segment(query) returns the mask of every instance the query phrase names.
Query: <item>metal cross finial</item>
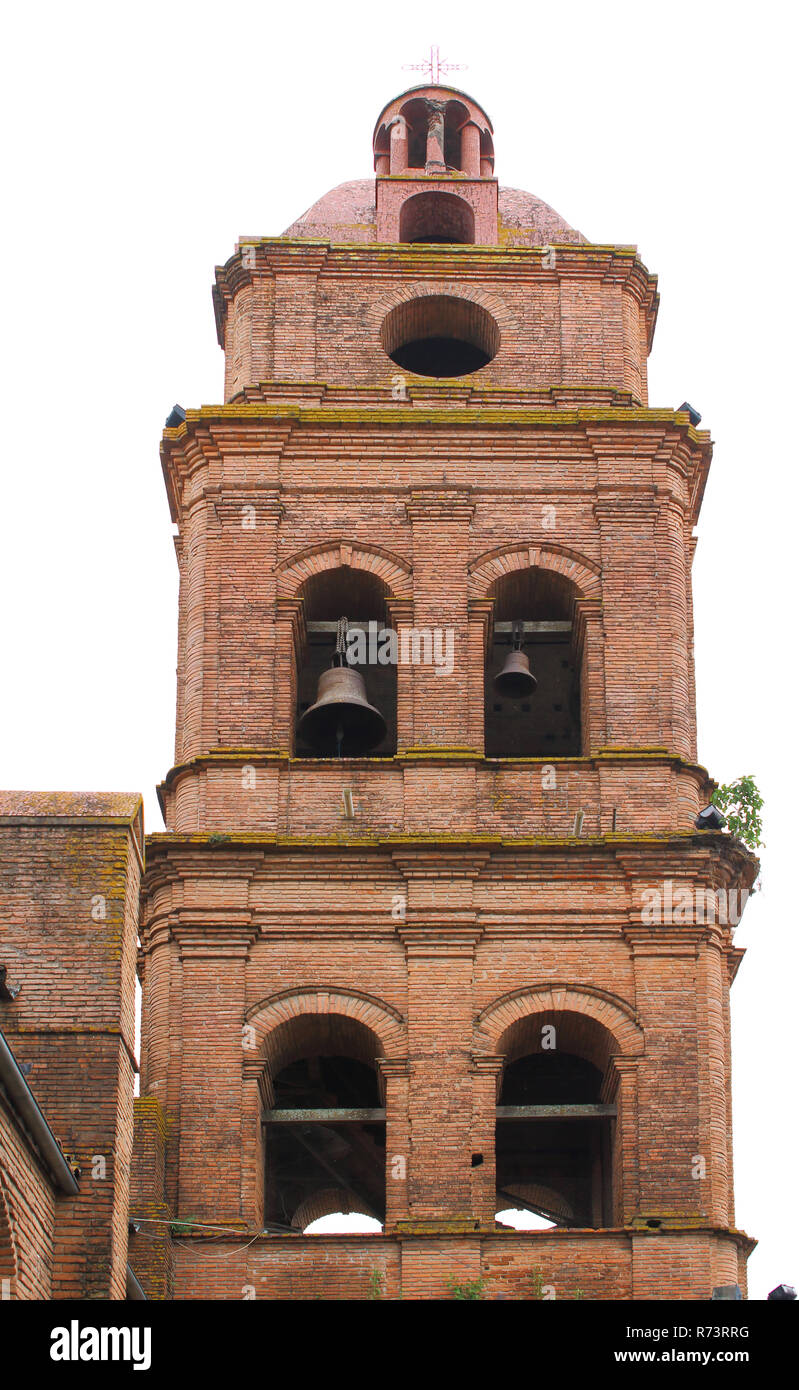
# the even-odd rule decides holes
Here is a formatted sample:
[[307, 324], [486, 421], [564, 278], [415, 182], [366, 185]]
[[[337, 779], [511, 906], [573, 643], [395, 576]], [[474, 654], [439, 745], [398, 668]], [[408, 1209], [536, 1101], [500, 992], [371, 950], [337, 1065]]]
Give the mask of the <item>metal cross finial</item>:
[[403, 64], [403, 70], [429, 72], [431, 85], [439, 85], [443, 73], [465, 69], [469, 65], [461, 64], [451, 64], [446, 60], [440, 59], [440, 50], [438, 46], [431, 46], [429, 58], [423, 64]]

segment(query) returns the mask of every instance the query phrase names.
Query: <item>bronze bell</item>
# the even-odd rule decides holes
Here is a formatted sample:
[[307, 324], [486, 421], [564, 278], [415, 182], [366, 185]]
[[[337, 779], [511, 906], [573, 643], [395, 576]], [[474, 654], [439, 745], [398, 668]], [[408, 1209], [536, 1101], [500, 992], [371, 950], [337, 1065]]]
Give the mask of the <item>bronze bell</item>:
[[498, 694], [512, 700], [520, 700], [532, 695], [537, 686], [537, 678], [531, 673], [529, 658], [521, 649], [521, 641], [517, 635], [513, 648], [507, 657], [501, 670], [494, 678], [494, 686]]
[[386, 732], [386, 722], [380, 711], [368, 702], [364, 680], [360, 673], [350, 666], [335, 664], [320, 675], [316, 702], [303, 714], [299, 724], [299, 732], [318, 752], [346, 756], [357, 756], [370, 750], [380, 743]]

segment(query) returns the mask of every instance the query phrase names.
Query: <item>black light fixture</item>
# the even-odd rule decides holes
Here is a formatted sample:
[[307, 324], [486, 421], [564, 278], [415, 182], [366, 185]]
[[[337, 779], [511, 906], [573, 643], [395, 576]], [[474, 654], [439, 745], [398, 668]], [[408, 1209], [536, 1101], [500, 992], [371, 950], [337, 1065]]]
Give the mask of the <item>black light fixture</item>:
[[785, 1284], [780, 1284], [770, 1291], [767, 1296], [767, 1301], [795, 1301], [797, 1296], [795, 1287]]
[[678, 412], [687, 412], [692, 426], [696, 427], [701, 422], [702, 415], [685, 400], [678, 408]]
[[703, 809], [698, 815], [695, 821], [695, 827], [700, 830], [722, 830], [728, 823], [717, 807], [711, 804]]
[[165, 422], [165, 428], [176, 428], [186, 421], [186, 412], [179, 404], [175, 404], [172, 409]]

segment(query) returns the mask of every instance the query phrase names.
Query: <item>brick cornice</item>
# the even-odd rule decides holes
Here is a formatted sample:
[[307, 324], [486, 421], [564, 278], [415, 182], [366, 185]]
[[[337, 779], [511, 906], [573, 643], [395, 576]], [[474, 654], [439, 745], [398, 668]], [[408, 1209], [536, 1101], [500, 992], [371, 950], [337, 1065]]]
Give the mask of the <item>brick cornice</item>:
[[437, 917], [417, 926], [405, 925], [398, 928], [397, 934], [404, 946], [408, 957], [424, 958], [435, 957], [470, 957], [482, 935], [482, 929], [476, 925], [470, 926], [462, 921], [446, 922]]
[[[377, 406], [332, 405], [306, 406], [292, 401], [270, 404], [259, 401], [233, 401], [229, 403], [188, 409], [185, 422], [178, 427], [163, 431], [163, 448], [179, 445], [203, 428], [215, 424], [251, 422], [267, 424], [288, 422], [304, 425], [397, 425], [402, 422], [446, 426], [448, 430], [460, 426], [471, 431], [475, 425], [505, 426], [518, 429], [519, 425], [542, 426], [559, 429], [566, 424], [587, 429], [597, 425], [596, 444], [607, 438], [609, 448], [616, 447], [617, 434], [635, 426], [643, 426], [655, 431], [654, 438], [661, 438], [663, 425], [672, 428], [697, 447], [710, 447], [710, 434], [692, 427], [686, 413], [668, 409], [628, 406], [550, 408], [523, 405], [515, 399], [506, 406], [426, 407], [403, 401]], [[510, 394], [497, 388], [495, 395]]]

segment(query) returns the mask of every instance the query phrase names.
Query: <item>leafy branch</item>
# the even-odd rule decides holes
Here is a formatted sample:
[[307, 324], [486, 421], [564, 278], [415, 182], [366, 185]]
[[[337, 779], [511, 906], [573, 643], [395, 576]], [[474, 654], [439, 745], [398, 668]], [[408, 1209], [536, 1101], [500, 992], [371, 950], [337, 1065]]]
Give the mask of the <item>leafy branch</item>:
[[729, 831], [744, 842], [753, 852], [763, 846], [762, 833], [763, 829], [761, 811], [764, 803], [752, 776], [741, 776], [731, 783], [719, 786], [712, 795], [711, 800], [725, 816]]

